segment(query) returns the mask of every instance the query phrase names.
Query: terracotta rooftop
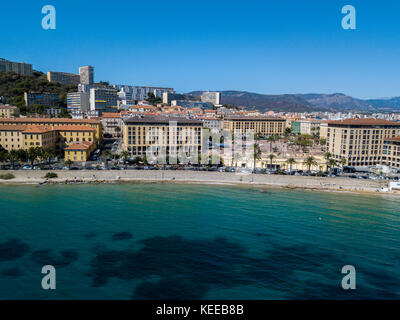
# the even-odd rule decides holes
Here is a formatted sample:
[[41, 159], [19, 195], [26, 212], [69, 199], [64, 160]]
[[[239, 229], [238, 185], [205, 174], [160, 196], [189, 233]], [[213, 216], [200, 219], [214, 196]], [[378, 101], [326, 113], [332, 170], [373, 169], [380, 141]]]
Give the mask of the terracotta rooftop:
[[400, 142], [400, 136], [398, 136], [394, 137], [385, 139], [385, 141], [396, 142]]
[[149, 116], [147, 117], [142, 117], [144, 118], [137, 117], [133, 117], [125, 119], [125, 123], [129, 124], [130, 123], [149, 123], [166, 124], [168, 125], [170, 121], [176, 121], [178, 125], [181, 124], [191, 124], [198, 125], [202, 126], [203, 122], [198, 120], [193, 119], [181, 118], [173, 117], [153, 116]]
[[370, 118], [368, 119], [355, 119], [339, 120], [327, 121], [326, 123], [330, 124], [341, 125], [351, 125], [364, 126], [385, 125], [396, 125], [400, 126], [400, 122], [395, 121], [391, 121], [380, 119], [376, 119]]
[[24, 133], [45, 133], [50, 132], [55, 130], [51, 127], [49, 127], [38, 125], [28, 125], [23, 132]]
[[121, 114], [119, 113], [103, 113], [102, 118], [120, 118], [121, 116]]
[[33, 123], [64, 123], [69, 124], [67, 123], [74, 124], [86, 123], [89, 124], [97, 124], [101, 123], [97, 120], [91, 119], [78, 119], [56, 118], [12, 118], [6, 119], [0, 118], [0, 123], [4, 122], [11, 123], [9, 122], [22, 123], [30, 122]]
[[258, 121], [267, 120], [271, 120], [286, 121], [285, 119], [277, 117], [256, 116], [255, 116], [229, 116], [224, 119], [226, 120], [244, 120], [242, 121], [251, 120], [256, 120], [254, 121], [260, 120]]
[[86, 141], [83, 142], [72, 144], [65, 148], [64, 150], [87, 150], [91, 145], [91, 143]]
[[0, 131], [24, 131], [26, 127], [26, 125], [1, 125], [0, 123]]
[[89, 126], [70, 125], [64, 125], [66, 126], [59, 126], [55, 127], [55, 130], [60, 131], [95, 131], [95, 129]]

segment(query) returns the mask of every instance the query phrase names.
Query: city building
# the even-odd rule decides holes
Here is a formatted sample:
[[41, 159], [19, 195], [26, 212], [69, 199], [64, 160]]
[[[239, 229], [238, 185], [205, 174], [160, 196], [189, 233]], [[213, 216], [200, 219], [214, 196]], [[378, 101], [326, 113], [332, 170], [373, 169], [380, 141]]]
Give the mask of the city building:
[[382, 158], [382, 163], [390, 167], [395, 168], [400, 168], [400, 136], [396, 136], [391, 138], [385, 139], [383, 147]]
[[69, 85], [70, 84], [76, 84], [76, 85], [80, 83], [80, 75], [70, 73], [58, 72], [51, 71], [47, 72], [47, 78], [49, 82], [53, 82], [58, 83]]
[[162, 102], [165, 104], [170, 104], [172, 100], [183, 100], [185, 98], [184, 95], [180, 94], [173, 93], [168, 91], [162, 93]]
[[64, 153], [65, 160], [69, 160], [75, 162], [86, 162], [89, 158], [91, 154], [96, 148], [96, 146], [92, 143], [85, 141], [82, 142], [74, 143], [67, 146], [64, 150], [65, 155]]
[[94, 136], [97, 141], [101, 140], [102, 134], [102, 129], [101, 124], [99, 120], [91, 119], [78, 119], [56, 118], [12, 118], [10, 119], [0, 119], [0, 125], [25, 125], [23, 126], [37, 125], [56, 128], [59, 127], [73, 126], [76, 128], [81, 127], [85, 127], [85, 128], [89, 127], [94, 129]]
[[94, 81], [94, 68], [91, 66], [85, 66], [79, 68], [80, 83], [84, 85], [93, 85]]
[[314, 136], [318, 136], [319, 135], [321, 120], [307, 119], [303, 119], [299, 120], [292, 121], [291, 124], [293, 132], [293, 133], [300, 134], [305, 134]]
[[42, 105], [46, 107], [53, 107], [58, 106], [59, 102], [59, 97], [57, 94], [47, 93], [41, 93], [25, 92], [24, 95], [25, 106], [29, 106], [37, 104]]
[[123, 136], [124, 146], [124, 150], [128, 151], [132, 156], [141, 156], [145, 155], [148, 148], [153, 146], [163, 148], [168, 157], [171, 153], [176, 154], [182, 151], [191, 154], [201, 154], [202, 138], [202, 133], [203, 123], [197, 120], [180, 118], [158, 117], [133, 117], [124, 119]]
[[383, 154], [385, 141], [400, 135], [400, 122], [375, 119], [349, 119], [347, 120], [341, 120], [327, 121], [321, 125], [320, 132], [320, 137], [326, 139], [327, 151], [331, 153], [334, 159], [339, 160], [346, 159], [347, 165], [358, 167], [374, 166], [383, 162]]
[[0, 104], [0, 118], [7, 118], [18, 117], [20, 113], [19, 108], [6, 104], [7, 105]]
[[115, 136], [122, 134], [123, 120], [122, 122], [121, 114], [119, 113], [103, 113], [101, 120], [102, 125], [104, 134]]
[[208, 102], [213, 104], [214, 106], [219, 105], [220, 105], [221, 95], [221, 93], [219, 92], [203, 92], [201, 96], [201, 101], [204, 102]]
[[25, 76], [31, 76], [32, 74], [32, 64], [22, 63], [9, 61], [4, 59], [0, 58], [0, 72], [12, 72]]
[[100, 116], [101, 116], [103, 112], [112, 112], [118, 110], [118, 91], [114, 89], [110, 89], [97, 87], [90, 89], [90, 111], [98, 111]]
[[231, 132], [245, 134], [251, 130], [255, 135], [259, 135], [264, 137], [276, 135], [284, 135], [285, 133], [286, 120], [282, 118], [268, 117], [261, 117], [233, 116], [229, 116], [224, 119], [224, 129], [230, 130]]
[[132, 100], [137, 101], [144, 100], [148, 98], [150, 93], [154, 94], [154, 96], [162, 99], [163, 97], [163, 93], [167, 92], [172, 94], [175, 93], [174, 89], [172, 88], [161, 87], [141, 86], [118, 85], [112, 85], [112, 87], [116, 89], [120, 92], [122, 92], [126, 94], [130, 94], [128, 100]]
[[67, 94], [67, 107], [68, 111], [72, 112], [75, 111], [80, 111], [85, 112], [89, 110], [90, 108], [89, 97], [89, 93], [83, 92], [72, 92]]
[[59, 108], [47, 108], [45, 109], [46, 115], [54, 117], [56, 117], [60, 115], [62, 110]]

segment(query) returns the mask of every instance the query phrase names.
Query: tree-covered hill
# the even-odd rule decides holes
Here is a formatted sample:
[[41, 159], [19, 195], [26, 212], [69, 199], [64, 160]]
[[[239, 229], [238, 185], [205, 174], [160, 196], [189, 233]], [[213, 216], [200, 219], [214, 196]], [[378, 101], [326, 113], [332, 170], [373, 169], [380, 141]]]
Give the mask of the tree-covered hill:
[[35, 108], [26, 108], [24, 100], [24, 92], [52, 93], [60, 95], [59, 103], [59, 107], [64, 108], [66, 107], [66, 99], [67, 93], [77, 91], [77, 85], [67, 85], [56, 83], [52, 83], [48, 82], [46, 75], [41, 72], [33, 71], [33, 76], [24, 76], [10, 72], [4, 73], [0, 72], [0, 97], [4, 97], [8, 103], [16, 106], [20, 108], [22, 114], [28, 113], [34, 111]]

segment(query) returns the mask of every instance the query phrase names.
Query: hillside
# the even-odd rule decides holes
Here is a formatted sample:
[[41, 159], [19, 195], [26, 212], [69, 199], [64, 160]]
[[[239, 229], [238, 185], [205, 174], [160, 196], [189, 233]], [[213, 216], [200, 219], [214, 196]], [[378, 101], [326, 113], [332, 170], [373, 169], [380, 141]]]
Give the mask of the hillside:
[[[294, 94], [272, 95], [261, 94], [242, 91], [221, 91], [221, 103], [241, 106], [252, 109], [257, 109], [263, 112], [270, 110], [279, 111], [305, 112], [318, 111], [361, 111], [365, 112], [388, 111], [400, 111], [400, 97], [388, 99], [378, 99], [364, 100], [351, 97], [341, 93], [327, 94]], [[196, 96], [200, 96], [203, 91], [194, 91], [188, 94]]]
[[29, 91], [41, 93], [45, 92], [58, 94], [60, 96], [59, 107], [66, 107], [66, 96], [68, 92], [77, 91], [77, 85], [65, 85], [57, 83], [51, 83], [47, 81], [46, 75], [38, 71], [34, 71], [32, 76], [23, 76], [10, 72], [4, 73], [0, 73], [0, 97], [4, 97], [7, 103], [14, 105], [20, 108], [22, 114], [32, 112], [39, 112], [44, 109], [39, 106], [34, 106], [27, 108], [24, 103], [24, 92], [29, 92]]

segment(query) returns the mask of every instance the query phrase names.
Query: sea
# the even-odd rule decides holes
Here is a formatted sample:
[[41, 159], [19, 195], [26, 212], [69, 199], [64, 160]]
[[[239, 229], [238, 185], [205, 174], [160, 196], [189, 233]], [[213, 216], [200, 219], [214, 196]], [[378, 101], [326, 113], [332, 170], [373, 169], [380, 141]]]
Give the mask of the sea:
[[[400, 197], [392, 196], [276, 189], [266, 189], [262, 187], [155, 183], [131, 183], [126, 184], [76, 185], [8, 185], [0, 186], [0, 299], [212, 299], [249, 299], [254, 300], [313, 299], [400, 299]], [[43, 280], [48, 275], [43, 266], [54, 266], [54, 289], [44, 290]], [[342, 284], [348, 283], [351, 275], [352, 288]]]

